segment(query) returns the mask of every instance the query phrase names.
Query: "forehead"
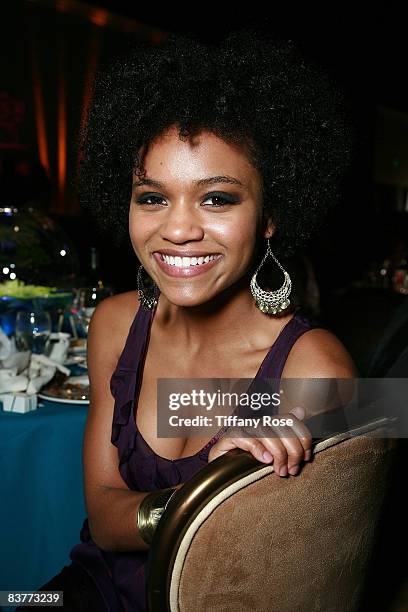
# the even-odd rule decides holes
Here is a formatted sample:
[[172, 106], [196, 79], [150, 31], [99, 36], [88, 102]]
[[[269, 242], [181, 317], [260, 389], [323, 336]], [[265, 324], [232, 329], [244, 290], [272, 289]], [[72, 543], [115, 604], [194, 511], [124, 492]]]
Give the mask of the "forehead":
[[189, 139], [181, 140], [177, 128], [172, 127], [151, 142], [147, 150], [141, 148], [138, 153], [145, 154], [142, 160], [143, 169], [148, 177], [185, 181], [193, 180], [204, 176], [219, 175], [232, 175], [245, 184], [257, 185], [259, 181], [259, 175], [257, 170], [251, 163], [243, 147], [229, 143], [211, 132], [203, 131]]

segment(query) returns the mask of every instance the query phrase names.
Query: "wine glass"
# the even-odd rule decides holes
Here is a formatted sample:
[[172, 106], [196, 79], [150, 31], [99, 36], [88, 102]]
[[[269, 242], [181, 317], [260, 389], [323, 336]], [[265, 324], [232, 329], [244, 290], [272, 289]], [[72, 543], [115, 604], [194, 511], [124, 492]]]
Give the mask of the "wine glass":
[[111, 289], [104, 287], [100, 288], [96, 287], [84, 287], [74, 290], [74, 297], [71, 308], [71, 313], [75, 316], [76, 324], [83, 335], [87, 336], [91, 318], [97, 304], [104, 299], [112, 294]]
[[46, 345], [52, 330], [52, 324], [49, 312], [42, 310], [32, 310], [30, 311], [18, 311], [16, 315], [15, 332], [15, 336], [16, 346], [19, 351], [30, 351], [37, 354], [44, 354]]

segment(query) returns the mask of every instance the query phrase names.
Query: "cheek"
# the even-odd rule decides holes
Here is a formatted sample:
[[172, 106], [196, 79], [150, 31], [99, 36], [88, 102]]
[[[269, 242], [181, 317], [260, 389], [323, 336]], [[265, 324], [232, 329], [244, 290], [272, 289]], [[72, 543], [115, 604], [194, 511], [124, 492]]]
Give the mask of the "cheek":
[[253, 249], [256, 239], [257, 226], [256, 219], [238, 215], [236, 217], [228, 219], [224, 217], [223, 219], [217, 220], [207, 225], [207, 231], [208, 235], [229, 248], [237, 249], [243, 255], [249, 250]]
[[156, 231], [154, 223], [147, 217], [142, 218], [142, 216], [136, 213], [134, 207], [131, 206], [129, 213], [129, 235], [133, 246], [137, 246], [141, 247], [144, 242]]

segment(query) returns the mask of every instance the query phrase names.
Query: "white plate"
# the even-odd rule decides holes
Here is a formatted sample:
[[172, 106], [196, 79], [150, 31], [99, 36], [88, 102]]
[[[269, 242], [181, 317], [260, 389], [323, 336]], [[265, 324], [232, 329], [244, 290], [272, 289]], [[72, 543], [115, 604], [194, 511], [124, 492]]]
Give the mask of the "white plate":
[[38, 398], [48, 401], [57, 402], [57, 403], [74, 404], [85, 404], [83, 405], [89, 404], [89, 400], [79, 399], [75, 399], [61, 398], [53, 396], [46, 395], [42, 393], [38, 393]]
[[65, 361], [63, 365], [67, 366], [72, 365], [81, 365], [84, 363], [85, 357], [81, 355], [70, 355]]
[[66, 383], [79, 385], [82, 386], [89, 386], [89, 377], [87, 373], [85, 373], [81, 375], [71, 376], [64, 380], [64, 384]]
[[87, 350], [86, 344], [85, 346], [74, 346], [69, 348], [68, 351], [68, 355], [72, 355], [85, 354]]

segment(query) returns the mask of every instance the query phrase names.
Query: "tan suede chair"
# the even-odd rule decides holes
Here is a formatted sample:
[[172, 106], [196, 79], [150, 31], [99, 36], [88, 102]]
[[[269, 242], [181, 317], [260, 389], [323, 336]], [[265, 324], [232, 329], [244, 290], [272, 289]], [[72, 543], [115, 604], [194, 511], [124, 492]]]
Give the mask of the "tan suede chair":
[[363, 585], [375, 541], [381, 510], [387, 491], [387, 479], [394, 460], [397, 444], [391, 418], [377, 418], [369, 423], [315, 442], [312, 461], [303, 464], [299, 475], [283, 478], [274, 474], [273, 466], [260, 463], [247, 452], [236, 448], [210, 463], [183, 486], [172, 499], [158, 526], [150, 552], [148, 571], [148, 604], [150, 612], [361, 612], [359, 608]]

